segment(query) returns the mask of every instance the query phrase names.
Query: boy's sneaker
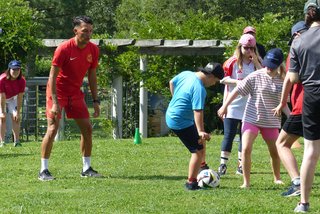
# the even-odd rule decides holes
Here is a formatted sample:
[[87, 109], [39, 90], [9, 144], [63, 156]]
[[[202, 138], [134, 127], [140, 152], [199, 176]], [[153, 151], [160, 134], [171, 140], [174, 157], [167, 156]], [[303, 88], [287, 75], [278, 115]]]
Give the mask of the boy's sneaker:
[[82, 170], [81, 175], [81, 177], [102, 177], [102, 175], [97, 172], [98, 171], [93, 170], [92, 166], [91, 168], [90, 166], [84, 173]]
[[304, 213], [305, 213], [309, 211], [309, 203], [298, 203], [298, 204], [294, 210], [294, 212], [299, 213], [297, 212]]
[[293, 182], [286, 192], [283, 192], [281, 195], [285, 197], [299, 196], [301, 193], [300, 189], [300, 185], [294, 185]]
[[1, 141], [0, 143], [0, 147], [4, 147], [5, 146], [5, 142]]
[[15, 142], [14, 145], [14, 147], [22, 147], [22, 144], [19, 142]]
[[51, 174], [48, 169], [47, 169], [43, 170], [43, 171], [39, 173], [38, 179], [42, 181], [50, 181], [55, 179]]
[[206, 163], [205, 165], [201, 166], [199, 172], [201, 172], [203, 170], [209, 169], [209, 167]]
[[242, 166], [238, 166], [236, 173], [238, 175], [243, 175], [243, 171]]
[[201, 188], [198, 186], [198, 182], [194, 181], [196, 182], [187, 182], [185, 185], [186, 190], [198, 190]]
[[226, 164], [220, 164], [219, 168], [218, 169], [218, 174], [221, 176], [226, 174], [227, 166]]

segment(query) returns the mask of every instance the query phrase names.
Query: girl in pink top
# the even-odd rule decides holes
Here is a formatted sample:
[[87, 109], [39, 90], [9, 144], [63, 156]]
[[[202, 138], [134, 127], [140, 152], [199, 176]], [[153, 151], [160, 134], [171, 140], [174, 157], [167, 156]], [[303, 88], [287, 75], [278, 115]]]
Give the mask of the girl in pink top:
[[8, 68], [0, 77], [0, 101], [1, 105], [0, 112], [0, 128], [1, 132], [0, 137], [0, 147], [4, 146], [4, 139], [6, 127], [6, 113], [10, 113], [12, 120], [12, 127], [14, 138], [14, 147], [21, 146], [19, 139], [20, 127], [20, 114], [24, 92], [25, 91], [26, 81], [22, 75], [21, 68], [21, 64], [18, 60], [14, 60], [9, 63]]
[[282, 65], [283, 59], [283, 54], [281, 50], [277, 48], [269, 50], [261, 64], [265, 67], [248, 75], [245, 79], [238, 83], [236, 88], [231, 93], [223, 105], [218, 111], [218, 115], [222, 118], [227, 112], [228, 105], [239, 95], [249, 95], [242, 121], [243, 122], [242, 129], [242, 153], [243, 181], [241, 188], [248, 188], [250, 185], [251, 155], [253, 143], [257, 136], [259, 131], [267, 144], [272, 161], [272, 165], [274, 177], [274, 182], [277, 184], [282, 184], [280, 177], [280, 160], [275, 143], [279, 134], [280, 122], [280, 118], [274, 116], [272, 110], [279, 104], [285, 70]]

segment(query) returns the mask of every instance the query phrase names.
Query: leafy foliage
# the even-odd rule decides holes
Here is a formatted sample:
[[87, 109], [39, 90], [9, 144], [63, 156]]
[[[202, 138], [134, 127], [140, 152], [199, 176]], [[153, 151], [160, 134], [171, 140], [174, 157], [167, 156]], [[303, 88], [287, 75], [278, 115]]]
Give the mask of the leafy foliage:
[[40, 45], [38, 37], [36, 37], [39, 31], [39, 26], [38, 21], [41, 16], [34, 10], [29, 7], [28, 3], [22, 0], [12, 0], [8, 1], [4, 0], [0, 0], [0, 27], [2, 28], [2, 32], [0, 35], [0, 58], [2, 59], [0, 63], [0, 68], [5, 70], [9, 61], [15, 58], [21, 60], [25, 62], [28, 52], [31, 52], [36, 49]]

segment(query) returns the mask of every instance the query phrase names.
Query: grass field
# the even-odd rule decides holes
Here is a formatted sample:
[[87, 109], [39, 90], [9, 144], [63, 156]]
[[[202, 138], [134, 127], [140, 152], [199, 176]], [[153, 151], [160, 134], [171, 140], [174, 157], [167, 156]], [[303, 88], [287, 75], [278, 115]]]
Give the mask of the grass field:
[[[290, 183], [289, 177], [282, 167], [282, 178], [286, 185], [280, 186], [274, 184], [266, 145], [260, 139], [253, 145], [252, 186], [250, 190], [243, 190], [238, 187], [242, 184], [242, 177], [235, 174], [237, 158], [236, 145], [235, 143], [226, 177], [222, 177], [220, 187], [215, 189], [196, 191], [186, 191], [183, 186], [186, 179], [188, 163], [190, 155], [177, 138], [173, 137], [143, 139], [141, 145], [133, 145], [133, 139], [121, 140], [103, 140], [95, 141], [92, 160], [92, 166], [106, 177], [97, 179], [79, 177], [82, 165], [78, 141], [59, 142], [55, 143], [49, 165], [49, 169], [57, 179], [50, 182], [38, 182], [37, 175], [40, 165], [40, 143], [36, 142], [24, 143], [22, 148], [15, 148], [10, 145], [0, 149], [0, 183], [1, 187], [0, 204], [0, 213], [291, 213], [300, 198], [284, 198], [279, 195]], [[216, 171], [219, 164], [220, 144], [222, 136], [214, 136], [208, 145], [207, 159], [210, 166]], [[311, 213], [320, 213], [319, 191], [319, 177], [316, 176], [311, 197]], [[295, 150], [300, 164], [303, 149], [299, 149]]]

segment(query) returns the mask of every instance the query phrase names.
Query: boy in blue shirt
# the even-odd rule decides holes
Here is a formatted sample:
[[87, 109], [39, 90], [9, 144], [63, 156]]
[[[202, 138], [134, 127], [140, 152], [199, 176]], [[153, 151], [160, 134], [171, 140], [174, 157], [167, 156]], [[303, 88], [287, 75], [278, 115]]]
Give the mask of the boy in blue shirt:
[[200, 188], [197, 182], [197, 175], [200, 169], [201, 163], [205, 156], [205, 141], [210, 139], [210, 134], [206, 133], [204, 129], [204, 107], [206, 95], [205, 87], [209, 87], [216, 84], [218, 82], [224, 77], [224, 72], [222, 66], [218, 63], [210, 63], [204, 68], [199, 68], [197, 72], [188, 71], [184, 71], [174, 77], [169, 83], [170, 91], [173, 97], [169, 104], [166, 114], [166, 122], [169, 128], [176, 134], [191, 153], [191, 158], [189, 164], [188, 182], [185, 185], [187, 190], [196, 190]]

